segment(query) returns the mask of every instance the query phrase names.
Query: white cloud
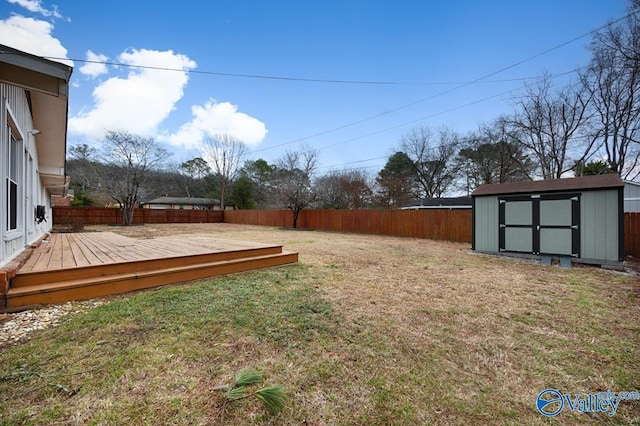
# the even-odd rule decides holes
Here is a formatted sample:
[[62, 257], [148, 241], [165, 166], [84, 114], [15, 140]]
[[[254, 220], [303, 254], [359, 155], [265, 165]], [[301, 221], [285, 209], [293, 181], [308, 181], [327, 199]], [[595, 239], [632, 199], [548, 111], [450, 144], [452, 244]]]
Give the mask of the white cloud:
[[194, 68], [196, 63], [184, 55], [176, 54], [172, 51], [140, 50], [132, 49], [122, 53], [117, 60], [125, 64], [164, 68], [181, 69], [186, 71], [166, 71], [158, 69], [140, 68], [131, 68], [126, 78], [112, 77], [99, 84], [93, 91], [94, 106], [89, 111], [83, 111], [69, 119], [69, 132], [96, 140], [102, 139], [106, 130], [125, 130], [136, 134], [149, 135], [156, 134], [158, 126], [174, 108], [175, 103], [181, 99], [188, 80], [187, 70]]
[[26, 9], [31, 12], [38, 13], [47, 17], [62, 18], [64, 17], [60, 14], [56, 5], [53, 5], [51, 9], [47, 9], [42, 6], [41, 0], [7, 0], [9, 3], [16, 4]]
[[[60, 41], [51, 35], [54, 26], [48, 22], [18, 15], [14, 15], [4, 20], [0, 20], [0, 39], [4, 44], [35, 55], [56, 58], [67, 58], [67, 49], [63, 47]], [[69, 60], [54, 59], [54, 60], [73, 66], [73, 62]]]
[[103, 63], [109, 58], [102, 54], [96, 54], [90, 50], [88, 50], [86, 56], [87, 61], [83, 66], [79, 68], [79, 72], [93, 78], [108, 72], [107, 66]]
[[205, 137], [220, 134], [228, 134], [250, 145], [254, 145], [260, 143], [266, 135], [267, 131], [264, 123], [257, 119], [238, 111], [238, 107], [228, 102], [217, 103], [213, 100], [209, 100], [203, 106], [195, 105], [191, 108], [193, 117], [191, 121], [181, 126], [177, 132], [163, 138], [172, 145], [188, 148], [197, 148]]

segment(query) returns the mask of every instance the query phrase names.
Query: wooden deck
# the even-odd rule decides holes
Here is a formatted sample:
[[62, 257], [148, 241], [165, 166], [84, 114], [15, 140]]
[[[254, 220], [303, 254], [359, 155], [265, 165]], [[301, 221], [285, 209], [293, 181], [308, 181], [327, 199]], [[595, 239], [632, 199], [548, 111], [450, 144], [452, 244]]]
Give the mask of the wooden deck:
[[12, 280], [6, 296], [6, 305], [8, 309], [41, 304], [61, 303], [70, 300], [88, 299], [103, 296], [250, 270], [289, 264], [297, 262], [297, 253], [284, 252], [280, 246], [217, 239], [201, 236], [163, 237], [148, 239], [133, 239], [109, 232], [93, 233], [54, 233], [38, 247]]

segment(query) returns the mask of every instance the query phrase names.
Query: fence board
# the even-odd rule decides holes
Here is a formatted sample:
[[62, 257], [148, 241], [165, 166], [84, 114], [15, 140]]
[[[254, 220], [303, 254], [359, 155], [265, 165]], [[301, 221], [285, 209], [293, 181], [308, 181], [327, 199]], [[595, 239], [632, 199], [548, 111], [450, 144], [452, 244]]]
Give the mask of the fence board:
[[288, 210], [235, 210], [233, 211], [229, 210], [225, 212], [224, 219], [224, 223], [243, 224], [283, 227], [291, 227], [293, 218], [292, 213]]
[[636, 212], [632, 213], [624, 213], [625, 253], [625, 255], [629, 255], [635, 258], [640, 258], [640, 212]]

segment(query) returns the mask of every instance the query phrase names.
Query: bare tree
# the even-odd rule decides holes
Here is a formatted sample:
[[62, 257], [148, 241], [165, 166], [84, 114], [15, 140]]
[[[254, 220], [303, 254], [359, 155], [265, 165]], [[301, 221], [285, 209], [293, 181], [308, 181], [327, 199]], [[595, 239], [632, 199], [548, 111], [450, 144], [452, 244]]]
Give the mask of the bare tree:
[[418, 190], [417, 197], [440, 198], [452, 187], [457, 176], [455, 157], [459, 143], [459, 136], [450, 129], [441, 128], [435, 136], [432, 130], [426, 127], [415, 128], [400, 140], [401, 148], [413, 162]]
[[510, 136], [535, 157], [541, 174], [544, 179], [560, 178], [565, 172], [571, 170], [576, 161], [583, 161], [591, 153], [594, 142], [592, 138], [585, 140], [584, 134], [580, 133], [588, 119], [588, 104], [591, 97], [579, 86], [572, 86], [552, 94], [549, 77], [545, 75], [534, 85], [527, 86], [525, 95], [516, 102], [516, 111], [513, 117], [508, 120], [512, 130]]
[[227, 134], [220, 134], [205, 138], [203, 142], [202, 150], [204, 159], [211, 165], [219, 180], [220, 204], [222, 211], [225, 207], [225, 194], [227, 186], [235, 177], [239, 167], [241, 159], [247, 154], [247, 148], [245, 143]]
[[101, 168], [104, 188], [108, 195], [120, 205], [123, 215], [123, 224], [128, 225], [132, 224], [134, 209], [138, 201], [139, 189], [150, 171], [160, 166], [171, 155], [152, 138], [140, 136], [121, 130], [107, 131], [102, 144], [102, 156], [105, 167]]
[[468, 135], [463, 141], [463, 145], [458, 154], [459, 169], [464, 177], [461, 187], [469, 193], [478, 186], [482, 184], [511, 182], [516, 181], [531, 180], [531, 175], [535, 166], [534, 162], [523, 152], [523, 148], [512, 139], [502, 120], [498, 119], [490, 125], [482, 125], [479, 130]]
[[98, 153], [96, 149], [85, 144], [70, 146], [68, 153], [67, 171], [73, 178], [71, 184], [74, 189], [79, 191], [88, 193], [96, 190], [100, 182], [98, 171], [99, 166], [96, 162]]
[[318, 195], [312, 183], [312, 179], [317, 163], [317, 151], [306, 146], [302, 151], [287, 151], [277, 162], [277, 189], [280, 201], [286, 208], [292, 211], [293, 215], [293, 220], [292, 224], [293, 228], [297, 228], [297, 222], [300, 211], [312, 204], [317, 200]]
[[592, 57], [589, 67], [581, 76], [582, 83], [593, 99], [592, 106], [594, 113], [591, 129], [591, 135], [600, 142], [608, 168], [625, 179], [633, 179], [639, 177], [640, 147], [640, 20], [636, 14], [632, 14], [622, 23], [616, 26], [609, 26], [595, 36], [591, 45]]
[[340, 209], [357, 209], [362, 208], [370, 203], [372, 195], [372, 191], [368, 182], [368, 177], [364, 172], [357, 170], [345, 170], [343, 171], [332, 171], [316, 179], [315, 184], [318, 194], [319, 200], [323, 208]]

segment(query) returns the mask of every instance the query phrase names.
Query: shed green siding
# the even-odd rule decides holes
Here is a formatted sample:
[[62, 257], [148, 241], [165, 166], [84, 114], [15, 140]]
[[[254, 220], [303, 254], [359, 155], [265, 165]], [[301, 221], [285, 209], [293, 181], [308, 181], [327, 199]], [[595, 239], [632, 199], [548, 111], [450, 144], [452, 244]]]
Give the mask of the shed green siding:
[[[604, 261], [617, 262], [621, 259], [620, 246], [619, 223], [620, 193], [618, 189], [583, 190], [580, 195], [580, 259], [587, 261]], [[474, 226], [475, 250], [487, 252], [499, 252], [499, 237], [500, 233], [499, 222], [499, 196], [475, 196]], [[540, 234], [540, 252], [571, 254], [571, 230], [553, 229], [541, 229]], [[567, 200], [544, 200], [540, 206], [540, 225], [567, 225], [565, 216], [558, 213], [566, 208]], [[529, 230], [514, 228], [505, 233], [506, 250], [526, 252], [531, 251], [529, 235], [523, 234]], [[521, 223], [530, 220], [530, 212], [519, 208], [531, 203], [516, 201], [508, 203], [510, 208], [505, 210], [508, 222]]]
[[580, 219], [581, 227], [581, 258], [614, 261], [619, 261], [619, 211], [619, 191], [612, 189], [607, 190], [589, 191], [582, 192], [581, 203]]
[[475, 200], [475, 225], [474, 229], [475, 237], [475, 250], [479, 251], [494, 252], [499, 252], [499, 208], [498, 197], [488, 196], [490, 197], [477, 197]]
[[574, 262], [622, 267], [624, 254], [623, 192], [625, 184], [616, 173], [602, 175], [520, 182], [499, 183], [482, 185], [473, 192], [473, 248], [478, 251], [495, 253], [504, 252], [508, 255], [519, 256], [568, 256]]

